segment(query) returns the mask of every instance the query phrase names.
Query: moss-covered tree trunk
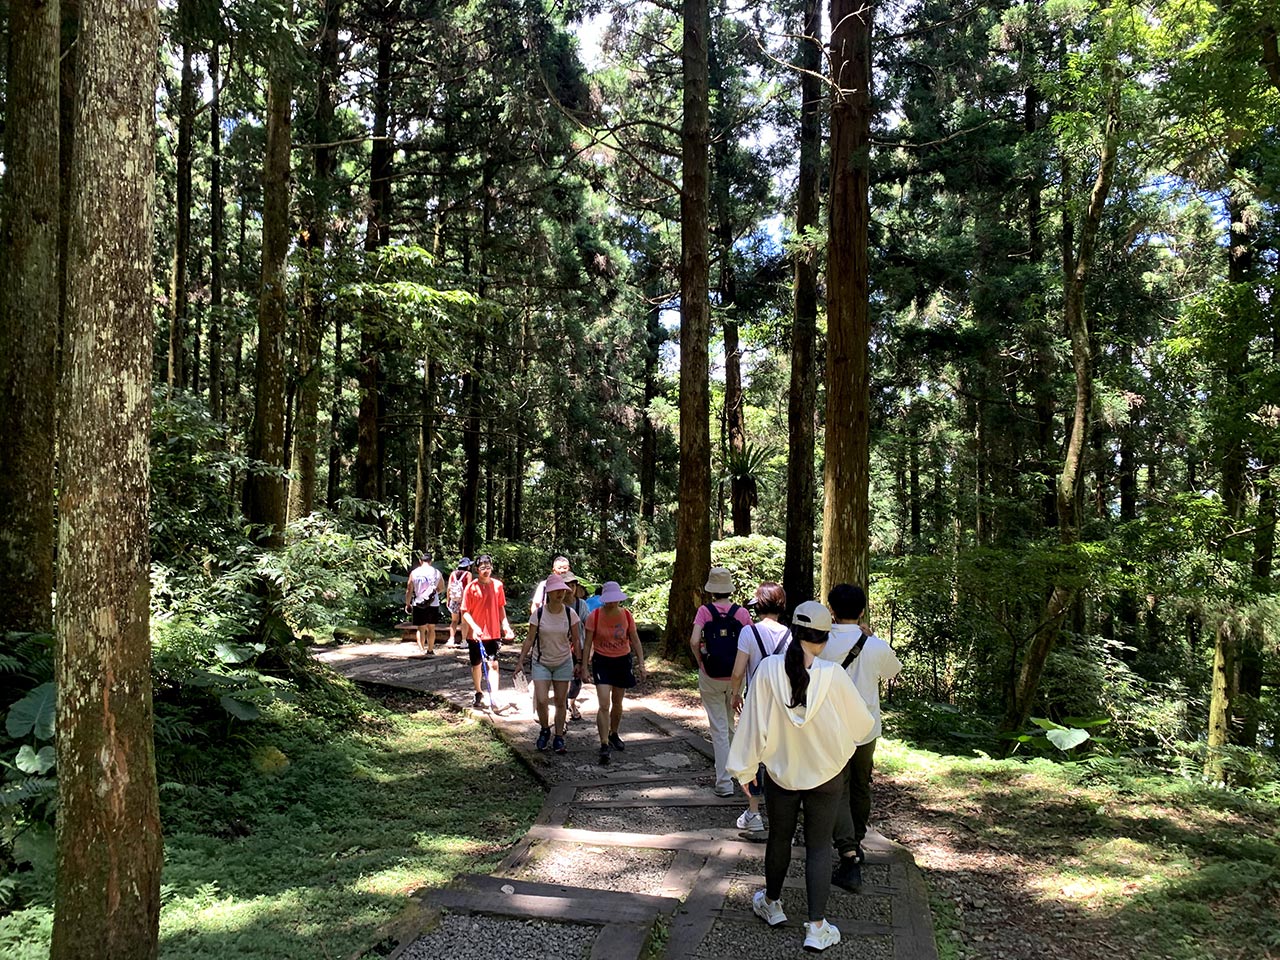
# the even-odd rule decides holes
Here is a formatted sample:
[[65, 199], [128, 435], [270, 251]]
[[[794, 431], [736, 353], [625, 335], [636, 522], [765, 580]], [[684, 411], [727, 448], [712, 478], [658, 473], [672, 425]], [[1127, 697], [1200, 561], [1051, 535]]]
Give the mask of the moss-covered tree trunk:
[[155, 5], [141, 0], [85, 0], [81, 6], [80, 49], [68, 252], [65, 374], [61, 387], [58, 645], [56, 654], [58, 783], [59, 795], [56, 896], [51, 956], [56, 960], [144, 960], [157, 954], [162, 849], [153, 747], [149, 623], [149, 448], [153, 335], [152, 294], [152, 222], [154, 183], [154, 101], [158, 20]]
[[683, 115], [681, 132], [682, 180], [680, 199], [681, 232], [680, 327], [680, 461], [675, 563], [668, 605], [664, 655], [671, 658], [687, 656], [687, 637], [702, 595], [702, 588], [710, 563], [710, 457], [708, 340], [710, 332], [708, 227], [709, 161], [708, 48], [709, 18], [706, 0], [683, 0]]
[[0, 630], [46, 631], [51, 628], [54, 548], [53, 490], [56, 368], [59, 322], [59, 230], [60, 214], [59, 141], [59, 60], [60, 14], [58, 1], [10, 0], [4, 150], [5, 169], [0, 214], [0, 381]]
[[[800, 250], [794, 264], [793, 317], [790, 379], [788, 401], [788, 452], [786, 550], [782, 582], [790, 609], [813, 597], [814, 581], [813, 554], [815, 527], [814, 453], [815, 441], [816, 379], [814, 365], [814, 350], [817, 325], [818, 278], [816, 251]], [[796, 220], [796, 234], [816, 229], [819, 223], [819, 185], [821, 173], [822, 29], [822, 9], [820, 0], [806, 0], [798, 62], [801, 71], [800, 94], [799, 162]]]
[[831, 172], [827, 272], [828, 309], [823, 537], [821, 588], [823, 597], [837, 582], [867, 584], [869, 569], [869, 482], [870, 324], [868, 290], [869, 163], [872, 8], [854, 0], [830, 0], [832, 95], [830, 141]]

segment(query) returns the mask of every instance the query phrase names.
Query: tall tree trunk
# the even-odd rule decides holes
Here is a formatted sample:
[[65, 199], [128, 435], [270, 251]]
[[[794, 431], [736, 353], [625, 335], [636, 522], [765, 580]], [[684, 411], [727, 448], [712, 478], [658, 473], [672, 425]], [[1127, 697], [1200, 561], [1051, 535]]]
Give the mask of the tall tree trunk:
[[59, 317], [60, 178], [58, 165], [50, 160], [59, 156], [60, 77], [59, 70], [60, 11], [58, 1], [10, 0], [3, 183], [0, 209], [0, 357], [0, 630], [47, 631], [52, 628], [52, 597], [54, 582], [54, 465]]
[[1215, 632], [1214, 655], [1207, 741], [1208, 750], [1204, 771], [1206, 777], [1214, 782], [1225, 780], [1227, 773], [1223, 748], [1231, 742], [1231, 720], [1236, 698], [1240, 648], [1239, 639], [1236, 635], [1236, 625], [1230, 617], [1224, 617]]
[[432, 358], [425, 358], [417, 448], [414, 521], [412, 542], [415, 552], [419, 554], [429, 546], [431, 492], [431, 478], [433, 467], [434, 441], [434, 413], [436, 402], [436, 385], [438, 374], [438, 362]]
[[[381, 362], [385, 339], [376, 321], [362, 324], [360, 339], [360, 360], [357, 377], [360, 394], [358, 414], [358, 436], [356, 466], [356, 496], [367, 501], [380, 501], [383, 493], [383, 465], [385, 453], [382, 447], [380, 399]], [[374, 93], [373, 136], [370, 173], [369, 208], [365, 244], [366, 252], [372, 253], [389, 242], [392, 149], [388, 138], [390, 103], [391, 66], [393, 47], [390, 22], [395, 8], [389, 8], [381, 14], [387, 20], [381, 25], [377, 45], [377, 70]]]
[[832, 92], [830, 143], [831, 163], [827, 281], [828, 296], [827, 389], [824, 489], [822, 595], [841, 582], [867, 585], [869, 570], [869, 484], [870, 324], [868, 290], [869, 171], [872, 8], [853, 0], [830, 0]]
[[342, 395], [344, 378], [343, 359], [343, 325], [341, 315], [334, 313], [334, 355], [331, 387], [327, 488], [326, 502], [329, 509], [336, 510], [341, 494], [342, 449], [341, 426]]
[[644, 408], [641, 426], [639, 474], [640, 519], [637, 525], [636, 555], [638, 563], [646, 554], [655, 515], [655, 502], [657, 471], [657, 432], [650, 409], [659, 392], [658, 377], [660, 350], [664, 332], [661, 323], [661, 295], [658, 270], [651, 261], [648, 265], [648, 276], [645, 286], [645, 327], [646, 331], [643, 386]]
[[296, 477], [289, 485], [288, 518], [292, 521], [309, 515], [314, 509], [317, 467], [318, 423], [321, 381], [320, 349], [326, 317], [323, 283], [330, 203], [331, 182], [334, 170], [333, 125], [335, 107], [333, 89], [338, 73], [339, 18], [340, 0], [328, 0], [325, 5], [324, 23], [318, 50], [316, 108], [312, 140], [318, 145], [313, 149], [314, 179], [311, 196], [309, 221], [302, 244], [306, 257], [305, 284], [298, 333], [298, 353], [297, 415], [294, 423], [291, 468]]
[[149, 618], [149, 448], [153, 335], [152, 266], [156, 60], [159, 33], [156, 6], [143, 0], [84, 0], [78, 42], [80, 50], [67, 275], [67, 358], [60, 399], [59, 592], [56, 651], [58, 811], [56, 888], [51, 956], [55, 960], [144, 960], [157, 956], [162, 846], [153, 744]]
[[[1075, 247], [1073, 223], [1065, 216], [1063, 229], [1064, 319], [1072, 343], [1072, 364], [1075, 377], [1075, 402], [1069, 438], [1056, 490], [1057, 520], [1060, 544], [1075, 544], [1078, 536], [1078, 488], [1083, 466], [1093, 389], [1091, 346], [1084, 301], [1098, 232], [1113, 179], [1119, 140], [1121, 67], [1112, 63], [1106, 116], [1097, 174], [1081, 226], [1078, 251]], [[1062, 618], [1074, 605], [1078, 587], [1070, 583], [1054, 584], [1041, 619], [1044, 626], [1031, 638], [1015, 681], [1001, 729], [1006, 732], [1020, 729], [1028, 720], [1043, 669], [1060, 632]]]
[[[730, 511], [733, 536], [749, 536], [751, 532], [751, 511], [756, 503], [756, 483], [747, 469], [744, 400], [736, 297], [737, 291], [733, 256], [734, 230], [730, 198], [729, 141], [727, 135], [712, 137], [712, 181], [714, 185], [715, 233], [719, 256], [718, 303], [723, 319], [725, 366], [725, 391], [723, 415], [724, 439], [730, 484]], [[726, 101], [723, 58], [715, 29], [709, 32], [709, 93], [722, 108]], [[720, 110], [714, 120], [718, 131], [727, 131], [733, 122]], [[724, 23], [727, 16], [724, 0], [719, 0], [715, 23]]]
[[707, 222], [709, 162], [708, 47], [709, 21], [707, 0], [683, 0], [683, 115], [681, 131], [682, 181], [680, 200], [681, 233], [680, 438], [679, 504], [677, 515], [676, 556], [668, 606], [663, 655], [669, 658], [687, 656], [687, 637], [702, 596], [702, 588], [710, 563], [709, 497], [710, 489], [709, 363], [708, 342], [710, 331], [708, 287], [709, 267]]
[[[285, 462], [285, 342], [287, 323], [286, 268], [290, 234], [289, 225], [291, 123], [291, 90], [288, 67], [275, 61], [270, 65], [267, 112], [267, 144], [263, 170], [263, 213], [260, 298], [258, 312], [258, 341], [256, 358], [254, 418], [250, 435], [249, 456], [271, 468], [282, 468]], [[255, 538], [262, 544], [272, 548], [282, 546], [286, 512], [284, 479], [257, 471], [246, 476], [243, 493], [245, 518], [255, 529]]]
[[187, 384], [188, 280], [192, 195], [192, 145], [195, 111], [195, 78], [192, 65], [193, 47], [192, 0], [179, 0], [177, 11], [178, 28], [181, 38], [182, 69], [180, 82], [178, 136], [175, 158], [176, 172], [176, 231], [171, 268], [169, 298], [169, 317], [170, 323], [167, 383], [171, 391], [186, 389]]
[[[816, 381], [814, 363], [817, 311], [817, 254], [806, 248], [798, 251], [794, 267], [793, 318], [790, 381], [788, 399], [788, 462], [786, 540], [783, 583], [789, 609], [813, 597], [814, 582], [813, 555], [815, 527], [814, 453], [815, 441]], [[798, 63], [801, 70], [800, 94], [799, 163], [797, 194], [796, 231], [799, 236], [819, 226], [819, 185], [821, 173], [821, 101], [822, 15], [821, 0], [805, 0]]]
[[210, 106], [210, 304], [208, 393], [211, 416], [216, 422], [224, 419], [222, 356], [223, 265], [225, 238], [222, 179], [220, 61], [219, 43], [215, 40], [211, 45], [209, 56], [209, 73], [212, 92]]

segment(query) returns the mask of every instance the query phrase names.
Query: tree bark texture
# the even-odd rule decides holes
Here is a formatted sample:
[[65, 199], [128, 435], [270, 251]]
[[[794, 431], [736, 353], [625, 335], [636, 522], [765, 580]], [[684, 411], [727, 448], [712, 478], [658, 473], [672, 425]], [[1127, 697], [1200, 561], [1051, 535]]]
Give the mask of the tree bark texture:
[[[382, 446], [380, 389], [382, 358], [385, 342], [380, 317], [365, 322], [361, 329], [358, 379], [359, 393], [356, 470], [356, 496], [367, 501], [380, 501], [383, 491], [383, 462], [385, 454]], [[389, 25], [384, 24], [377, 42], [377, 71], [374, 94], [373, 137], [370, 166], [369, 208], [365, 244], [365, 251], [371, 253], [389, 242], [389, 226], [392, 152], [388, 137], [390, 104], [391, 66], [393, 46]]]
[[869, 167], [872, 9], [854, 0], [830, 0], [832, 92], [830, 143], [831, 165], [827, 278], [828, 295], [827, 386], [823, 526], [822, 597], [836, 584], [846, 582], [867, 586], [869, 567], [869, 482], [870, 324], [868, 290]]
[[[812, 256], [801, 250], [794, 263], [793, 314], [790, 379], [788, 398], [788, 446], [787, 503], [783, 583], [788, 609], [813, 598], [814, 584], [815, 487], [814, 469], [816, 390], [814, 363], [818, 300], [816, 250]], [[796, 234], [817, 228], [819, 221], [819, 185], [821, 173], [822, 39], [822, 0], [805, 0], [798, 64], [802, 71], [800, 85], [799, 169], [797, 189]]]
[[3, 186], [0, 232], [0, 417], [0, 630], [50, 631], [52, 624], [52, 594], [54, 582], [54, 444], [59, 324], [59, 268], [60, 179], [58, 163], [60, 95], [59, 58], [61, 21], [57, 1], [10, 0]]
[[682, 180], [680, 203], [681, 227], [680, 326], [680, 464], [675, 563], [668, 607], [664, 652], [668, 658], [687, 656], [686, 640], [702, 596], [702, 586], [710, 566], [710, 453], [708, 340], [710, 336], [708, 227], [709, 161], [708, 48], [709, 18], [706, 0], [683, 0], [683, 115], [681, 132]]
[[[1122, 78], [1119, 65], [1113, 65], [1098, 169], [1081, 226], [1078, 250], [1075, 246], [1069, 220], [1063, 224], [1064, 320], [1072, 343], [1072, 363], [1075, 382], [1075, 401], [1070, 432], [1056, 491], [1057, 521], [1060, 544], [1069, 545], [1078, 539], [1078, 487], [1083, 468], [1093, 390], [1091, 344], [1085, 308], [1085, 292], [1102, 217], [1112, 184], [1120, 135], [1120, 97]], [[1020, 729], [1028, 720], [1043, 669], [1060, 633], [1062, 616], [1075, 605], [1076, 587], [1055, 583], [1041, 620], [1044, 625], [1030, 640], [1021, 665], [1001, 729], [1006, 732]]]
[[159, 35], [156, 5], [138, 0], [85, 0], [81, 7], [80, 51], [67, 276], [67, 356], [60, 397], [59, 595], [56, 656], [58, 788], [57, 879], [51, 957], [58, 960], [154, 958], [157, 954], [162, 849], [153, 745], [149, 623], [149, 449], [153, 337], [152, 268], [156, 59]]
[[181, 53], [182, 65], [180, 82], [178, 135], [175, 155], [176, 175], [176, 227], [170, 279], [169, 302], [169, 332], [167, 380], [170, 391], [182, 390], [187, 386], [188, 270], [191, 224], [192, 188], [192, 146], [195, 110], [195, 78], [192, 63], [192, 0], [179, 0], [177, 11], [178, 30], [181, 36]]
[[330, 0], [325, 6], [325, 17], [318, 52], [315, 120], [313, 124], [313, 164], [314, 178], [309, 205], [309, 220], [302, 243], [306, 256], [305, 284], [298, 331], [298, 368], [297, 411], [290, 464], [295, 477], [289, 484], [288, 519], [292, 521], [309, 515], [314, 509], [316, 485], [321, 377], [320, 351], [326, 316], [324, 294], [325, 259], [330, 211], [330, 184], [334, 171], [333, 124], [335, 107], [333, 89], [338, 69], [338, 0]]
[[223, 349], [222, 345], [223, 269], [225, 237], [222, 178], [220, 63], [219, 43], [215, 40], [211, 45], [209, 55], [209, 74], [212, 93], [209, 109], [210, 125], [210, 269], [209, 350], [208, 394], [211, 417], [216, 421], [224, 419], [223, 390]]
[[412, 546], [419, 555], [429, 544], [431, 483], [434, 449], [434, 412], [438, 364], [434, 359], [428, 358], [424, 361], [424, 375], [418, 436], [414, 521]]
[[285, 342], [287, 319], [286, 265], [290, 234], [289, 225], [291, 123], [291, 88], [286, 66], [273, 64], [270, 70], [267, 117], [267, 144], [263, 172], [264, 208], [263, 212], [261, 286], [258, 313], [258, 340], [255, 376], [255, 410], [249, 448], [249, 458], [259, 461], [272, 473], [257, 471], [245, 477], [244, 506], [247, 521], [257, 529], [256, 537], [265, 547], [282, 546], [286, 512], [284, 479], [275, 473], [285, 464]]

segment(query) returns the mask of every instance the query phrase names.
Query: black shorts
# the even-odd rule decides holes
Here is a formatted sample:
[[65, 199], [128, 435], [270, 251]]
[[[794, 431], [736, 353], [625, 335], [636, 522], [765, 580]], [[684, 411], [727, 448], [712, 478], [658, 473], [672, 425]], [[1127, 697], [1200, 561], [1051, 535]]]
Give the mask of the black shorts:
[[412, 606], [411, 622], [416, 626], [435, 625], [439, 623], [439, 604], [420, 603]]
[[598, 686], [604, 685], [628, 689], [637, 685], [633, 670], [633, 659], [630, 653], [616, 657], [611, 657], [593, 653], [591, 665], [593, 682]]
[[[467, 643], [470, 662], [471, 666], [477, 666], [481, 664], [480, 643], [473, 640], [468, 640]], [[487, 640], [483, 642], [486, 657], [491, 660], [497, 658], [501, 643], [499, 640]]]

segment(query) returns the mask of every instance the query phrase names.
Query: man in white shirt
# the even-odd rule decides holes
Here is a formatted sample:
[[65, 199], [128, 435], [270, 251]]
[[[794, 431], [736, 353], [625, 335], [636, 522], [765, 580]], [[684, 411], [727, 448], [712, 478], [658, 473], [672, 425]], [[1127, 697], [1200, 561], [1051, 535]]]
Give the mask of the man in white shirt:
[[436, 625], [439, 621], [440, 600], [445, 591], [443, 576], [431, 563], [432, 555], [424, 551], [420, 557], [420, 564], [410, 572], [406, 586], [405, 609], [411, 616], [411, 621], [417, 629], [417, 642], [420, 650], [428, 656], [434, 655]]
[[828, 593], [827, 602], [834, 621], [829, 641], [819, 657], [844, 666], [875, 722], [871, 731], [859, 741], [847, 765], [842, 802], [838, 807], [834, 838], [840, 857], [831, 881], [846, 890], [861, 887], [861, 865], [865, 858], [861, 843], [867, 831], [871, 804], [870, 784], [875, 746], [882, 729], [879, 692], [880, 682], [897, 676], [903, 666], [888, 643], [875, 636], [866, 622], [866, 595], [862, 588], [851, 584], [838, 584]]

